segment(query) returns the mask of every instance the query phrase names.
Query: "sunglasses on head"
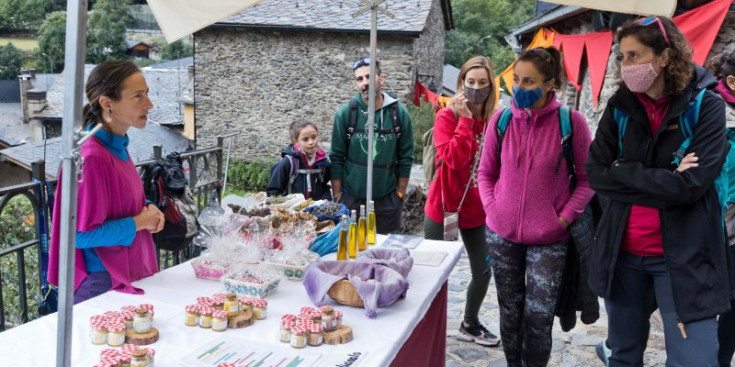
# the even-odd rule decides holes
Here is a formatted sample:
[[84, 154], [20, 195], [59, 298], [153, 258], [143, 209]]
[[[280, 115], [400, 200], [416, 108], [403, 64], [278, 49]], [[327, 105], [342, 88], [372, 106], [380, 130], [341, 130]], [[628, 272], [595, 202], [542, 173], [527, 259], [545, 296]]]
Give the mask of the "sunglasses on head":
[[548, 51], [542, 48], [535, 48], [528, 51], [529, 52], [547, 62], [551, 60], [551, 56]]
[[354, 62], [352, 66], [353, 68], [353, 70], [363, 66], [369, 66], [371, 62], [371, 59], [369, 58], [360, 58], [360, 59]]
[[669, 39], [664, 26], [661, 20], [657, 17], [649, 17], [647, 18], [643, 18], [638, 21], [638, 24], [642, 26], [647, 26], [652, 24], [657, 23], [662, 34], [665, 42], [667, 46], [671, 46], [670, 45]]

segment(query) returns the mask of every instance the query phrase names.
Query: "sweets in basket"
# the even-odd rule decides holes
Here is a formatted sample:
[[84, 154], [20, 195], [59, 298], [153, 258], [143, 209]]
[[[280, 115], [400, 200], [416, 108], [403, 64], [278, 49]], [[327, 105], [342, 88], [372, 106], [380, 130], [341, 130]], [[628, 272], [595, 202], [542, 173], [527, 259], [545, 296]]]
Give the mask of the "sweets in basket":
[[211, 260], [206, 257], [201, 256], [191, 260], [190, 263], [195, 273], [196, 277], [205, 279], [214, 280], [220, 280], [227, 272], [230, 268], [230, 265], [222, 265]]
[[227, 291], [233, 293], [240, 295], [258, 298], [264, 298], [276, 290], [282, 277], [282, 273], [276, 269], [264, 264], [258, 265], [244, 265], [238, 266], [228, 272], [222, 279]]

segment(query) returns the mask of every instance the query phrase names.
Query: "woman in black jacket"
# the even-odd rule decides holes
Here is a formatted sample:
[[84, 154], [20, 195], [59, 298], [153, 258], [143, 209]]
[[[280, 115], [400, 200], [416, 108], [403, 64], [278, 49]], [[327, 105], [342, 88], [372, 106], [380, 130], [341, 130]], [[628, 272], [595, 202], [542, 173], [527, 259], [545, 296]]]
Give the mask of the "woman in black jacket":
[[[609, 366], [641, 366], [648, 336], [653, 294], [663, 318], [668, 366], [717, 366], [717, 315], [728, 310], [731, 288], [728, 273], [729, 259], [725, 241], [721, 207], [714, 182], [723, 166], [727, 151], [724, 103], [710, 91], [700, 92], [717, 84], [715, 79], [691, 60], [692, 53], [683, 36], [670, 19], [660, 16], [627, 22], [619, 32], [622, 84], [608, 103], [591, 146], [586, 166], [591, 187], [607, 199], [596, 236], [596, 242], [589, 254], [590, 286], [594, 292], [605, 299], [608, 316], [608, 344], [612, 352]], [[693, 110], [697, 123], [689, 146], [676, 162], [672, 160], [684, 141], [678, 117]]]

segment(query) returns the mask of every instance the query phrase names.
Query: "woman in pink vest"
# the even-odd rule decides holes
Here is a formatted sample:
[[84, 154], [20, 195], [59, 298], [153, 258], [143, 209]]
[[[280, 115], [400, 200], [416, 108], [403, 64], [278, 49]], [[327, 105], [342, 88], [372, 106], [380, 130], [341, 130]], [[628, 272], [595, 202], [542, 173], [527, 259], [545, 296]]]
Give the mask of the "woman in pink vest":
[[[129, 140], [126, 133], [130, 127], [141, 129], [146, 125], [148, 112], [153, 106], [148, 96], [148, 87], [142, 74], [135, 64], [129, 61], [109, 61], [98, 65], [89, 75], [86, 85], [86, 95], [89, 102], [84, 109], [84, 128], [89, 131], [98, 123], [104, 127], [82, 145], [81, 154], [83, 161], [83, 180], [78, 185], [78, 199], [74, 280], [74, 304], [105, 292], [111, 289], [127, 293], [142, 294], [144, 290], [132, 287], [131, 282], [152, 275], [158, 271], [154, 242], [151, 234], [162, 230], [165, 218], [155, 205], [146, 203], [141, 179], [127, 150]], [[60, 217], [69, 214], [61, 212], [61, 201], [57, 199], [54, 205], [48, 279], [51, 284], [58, 285], [59, 256], [60, 246], [66, 244], [60, 242]], [[61, 183], [56, 190], [56, 198], [61, 198]]]

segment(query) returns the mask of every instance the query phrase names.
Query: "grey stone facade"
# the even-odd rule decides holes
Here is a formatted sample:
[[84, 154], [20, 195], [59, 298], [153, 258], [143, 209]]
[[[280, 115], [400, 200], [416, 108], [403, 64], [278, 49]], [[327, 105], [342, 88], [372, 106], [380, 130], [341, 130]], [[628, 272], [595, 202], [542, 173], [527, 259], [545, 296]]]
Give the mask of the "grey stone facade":
[[[195, 114], [197, 146], [208, 146], [213, 144], [217, 136], [235, 132], [242, 133], [234, 139], [232, 154], [234, 158], [250, 159], [258, 157], [274, 160], [289, 141], [287, 127], [295, 118], [306, 118], [318, 123], [322, 148], [328, 150], [334, 113], [338, 107], [356, 93], [351, 64], [362, 56], [369, 56], [369, 36], [367, 32], [329, 31], [318, 31], [293, 27], [289, 29], [266, 29], [255, 27], [234, 27], [218, 26], [205, 29], [195, 34], [195, 73], [194, 82], [196, 110]], [[416, 74], [430, 74], [436, 77], [435, 82], [441, 84], [443, 62], [445, 25], [439, 0], [429, 0], [432, 4], [421, 33], [378, 34], [378, 53], [382, 71], [387, 78], [384, 90], [396, 93], [404, 102], [412, 100]]]

